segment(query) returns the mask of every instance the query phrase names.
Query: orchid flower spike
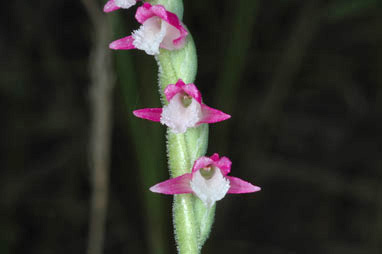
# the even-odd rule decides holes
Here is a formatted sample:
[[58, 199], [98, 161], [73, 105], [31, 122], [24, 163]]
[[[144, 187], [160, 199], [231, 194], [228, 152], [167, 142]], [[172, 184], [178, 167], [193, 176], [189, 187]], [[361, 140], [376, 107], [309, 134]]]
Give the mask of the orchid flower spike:
[[210, 157], [201, 157], [195, 161], [192, 169], [192, 173], [187, 173], [175, 178], [173, 178], [157, 184], [149, 189], [153, 192], [167, 194], [177, 194], [192, 193], [198, 197], [203, 202], [207, 208], [211, 208], [216, 203], [214, 202], [221, 200], [228, 193], [235, 194], [256, 192], [261, 190], [261, 188], [239, 178], [226, 175], [230, 172], [231, 166], [231, 161], [226, 157], [219, 158], [219, 154], [215, 153]]
[[135, 17], [142, 25], [139, 29], [134, 31], [131, 36], [128, 36], [115, 41], [110, 44], [108, 48], [119, 50], [139, 49], [144, 50], [147, 54], [152, 55], [159, 54], [159, 48], [163, 48], [169, 50], [174, 50], [182, 48], [185, 44], [185, 39], [188, 33], [176, 14], [167, 11], [163, 5], [152, 5], [148, 3], [144, 3], [141, 7], [138, 8]]
[[224, 113], [216, 109], [211, 108], [204, 104], [202, 102], [201, 94], [194, 84], [185, 84], [180, 78], [177, 83], [168, 85], [164, 91], [168, 104], [162, 108], [147, 108], [133, 111], [133, 114], [137, 117], [161, 123], [167, 126], [175, 133], [184, 133], [189, 128], [195, 127], [203, 123], [213, 123], [222, 121], [230, 118], [230, 115]]
[[135, 5], [138, 0], [109, 0], [105, 5], [103, 11], [107, 13], [110, 12], [123, 8], [121, 9], [127, 9]]

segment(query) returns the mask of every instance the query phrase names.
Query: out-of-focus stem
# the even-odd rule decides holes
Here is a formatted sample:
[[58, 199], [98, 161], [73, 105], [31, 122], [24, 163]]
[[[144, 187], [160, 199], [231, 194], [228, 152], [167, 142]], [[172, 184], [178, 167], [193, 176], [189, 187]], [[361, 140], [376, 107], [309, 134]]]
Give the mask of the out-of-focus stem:
[[[229, 8], [233, 5], [235, 9], [233, 17], [228, 17], [229, 22], [232, 35], [228, 45], [224, 45], [224, 52], [225, 57], [220, 74], [217, 85], [218, 86], [216, 98], [216, 105], [224, 105], [223, 111], [233, 113], [235, 109], [235, 104], [237, 100], [237, 94], [240, 88], [242, 74], [244, 70], [247, 57], [247, 52], [251, 42], [253, 28], [257, 16], [258, 2], [257, 0], [253, 0], [249, 1], [239, 1], [234, 4], [230, 1], [226, 2]], [[229, 121], [216, 130], [216, 135], [220, 137], [227, 137], [229, 134], [229, 125], [233, 123]], [[219, 150], [222, 152], [226, 152], [228, 143], [223, 139], [217, 139]]]
[[[372, 240], [372, 244], [375, 250], [375, 253], [378, 253], [382, 248], [382, 244], [380, 240], [380, 236], [382, 235], [382, 199], [381, 201], [382, 193], [382, 159], [380, 158], [377, 163], [378, 171], [378, 175], [377, 179], [378, 183], [376, 186], [376, 196], [375, 200], [377, 200], [376, 210], [377, 212], [376, 221], [374, 229], [374, 236]], [[376, 43], [378, 46], [379, 44], [379, 49], [376, 55], [376, 66], [375, 70], [377, 84], [376, 105], [375, 111], [380, 117], [382, 114], [382, 73], [378, 70], [381, 70], [382, 66], [382, 38], [380, 36]], [[382, 26], [382, 19], [380, 16], [378, 19], [378, 24]]]
[[[137, 79], [131, 52], [123, 51], [115, 52], [116, 68], [119, 80], [119, 86], [122, 92], [123, 99], [127, 108], [126, 122], [134, 148], [139, 168], [138, 170], [139, 174], [143, 204], [145, 212], [144, 213], [148, 246], [148, 253], [157, 254], [163, 254], [168, 253], [169, 247], [167, 241], [166, 223], [164, 207], [164, 202], [156, 195], [148, 191], [149, 187], [165, 176], [162, 165], [164, 154], [160, 152], [160, 146], [164, 144], [164, 139], [161, 135], [162, 131], [158, 128], [148, 131], [140, 124], [140, 120], [132, 116], [133, 105], [135, 106], [136, 99], [138, 96]], [[121, 16], [118, 14], [113, 16], [113, 30], [118, 34], [126, 30], [122, 24]]]
[[112, 119], [111, 115], [112, 95], [112, 91], [114, 79], [111, 64], [111, 56], [110, 51], [106, 50], [110, 37], [110, 25], [106, 18], [102, 16], [96, 3], [91, 0], [83, 0], [83, 3], [92, 21], [95, 35], [89, 63], [90, 63], [91, 85], [90, 89], [91, 115], [92, 122], [90, 128], [90, 140], [89, 155], [90, 159], [92, 192], [91, 201], [88, 244], [87, 251], [88, 254], [101, 254], [103, 251], [105, 225], [107, 212], [108, 194], [109, 170], [110, 153], [111, 125]]
[[323, 13], [320, 1], [311, 0], [306, 2], [296, 23], [288, 41], [287, 40], [285, 48], [278, 66], [276, 66], [274, 74], [268, 86], [268, 91], [264, 99], [263, 105], [261, 109], [259, 121], [266, 125], [273, 123], [278, 117], [285, 99], [286, 98], [293, 83], [292, 84], [293, 79], [300, 68], [307, 49], [310, 43], [319, 30]]

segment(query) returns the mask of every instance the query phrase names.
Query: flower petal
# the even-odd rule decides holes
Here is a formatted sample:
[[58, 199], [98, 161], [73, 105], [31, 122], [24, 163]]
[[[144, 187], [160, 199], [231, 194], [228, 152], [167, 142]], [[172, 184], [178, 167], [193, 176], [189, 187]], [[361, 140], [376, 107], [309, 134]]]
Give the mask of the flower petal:
[[185, 37], [186, 37], [188, 33], [187, 31], [182, 24], [176, 14], [167, 11], [164, 6], [160, 5], [156, 5], [152, 6], [152, 5], [148, 3], [144, 3], [141, 7], [138, 8], [135, 16], [136, 20], [142, 24], [148, 19], [154, 16], [157, 16], [172, 26], [176, 28], [179, 32], [179, 36], [175, 38], [174, 37], [172, 41], [173, 43], [175, 48], [179, 48], [183, 46], [185, 41]]
[[247, 193], [256, 192], [261, 190], [261, 188], [257, 186], [255, 186], [250, 183], [243, 180], [239, 178], [230, 176], [226, 176], [226, 177], [230, 182], [230, 188], [228, 191], [228, 193], [234, 194]]
[[205, 168], [213, 164], [214, 162], [211, 158], [204, 156], [202, 156], [195, 161], [192, 169], [192, 173], [194, 173], [199, 170], [203, 168]]
[[183, 90], [182, 86], [178, 85], [180, 82], [184, 84], [185, 83], [181, 80], [180, 80], [175, 84], [170, 84], [165, 88], [164, 93], [168, 102], [177, 94], [180, 92], [184, 91]]
[[[225, 176], [229, 173], [231, 169], [231, 165], [232, 163], [229, 158], [228, 158], [224, 156], [219, 159], [219, 160], [214, 162], [214, 165], [221, 170], [224, 176]], [[211, 155], [211, 159], [213, 159], [212, 157]]]
[[207, 106], [208, 105], [202, 104], [202, 111], [203, 115], [202, 120], [197, 124], [206, 123], [214, 123], [226, 120], [230, 118], [231, 116], [221, 111]]
[[103, 11], [107, 13], [110, 12], [120, 9], [120, 8], [127, 9], [134, 5], [135, 5], [137, 0], [109, 0], [105, 5]]
[[190, 186], [191, 177], [192, 179], [190, 172], [185, 174], [178, 177], [167, 180], [162, 182], [155, 185], [150, 188], [150, 191], [158, 193], [167, 194], [177, 194], [192, 193], [192, 190]]
[[[160, 15], [155, 14], [152, 10], [152, 5], [148, 3], [144, 3], [142, 6], [138, 7], [137, 11], [136, 12], [135, 17], [139, 23], [140, 22], [142, 24], [148, 19], [154, 16], [158, 16]], [[166, 11], [164, 7], [162, 6], [163, 7], [161, 11], [163, 13], [160, 16], [164, 16], [166, 15]], [[159, 14], [159, 10], [158, 8], [158, 12]]]
[[165, 95], [167, 100], [169, 101], [177, 94], [181, 92], [184, 92], [189, 95], [193, 98], [200, 104], [201, 104], [201, 93], [193, 83], [187, 84], [186, 84], [180, 79], [179, 79], [176, 84], [171, 84], [166, 87], [164, 93]]
[[[174, 50], [182, 48], [184, 45], [184, 43], [179, 43], [177, 42], [181, 35], [180, 31], [175, 27], [171, 25], [164, 21], [162, 21], [162, 25], [166, 27], [166, 33], [160, 45], [162, 49], [163, 48], [169, 50]], [[182, 41], [185, 42], [185, 40]]]
[[141, 109], [133, 111], [133, 113], [136, 117], [153, 121], [158, 122], [160, 122], [161, 115], [162, 113], [162, 108], [144, 108], [146, 109]]
[[214, 153], [212, 156], [208, 157], [203, 156], [196, 160], [193, 167], [192, 172], [193, 173], [203, 168], [209, 167], [210, 166], [214, 166], [220, 169], [223, 175], [225, 176], [230, 172], [232, 163], [228, 158], [224, 156], [220, 158], [218, 153]]
[[219, 154], [217, 153], [215, 153], [211, 156], [209, 157], [215, 162], [219, 161], [220, 159]]
[[184, 86], [183, 85], [183, 90], [189, 95], [193, 98], [200, 104], [202, 103], [201, 99], [202, 99], [200, 91], [197, 88], [193, 83], [191, 83]]
[[103, 9], [103, 11], [107, 13], [110, 12], [120, 9], [120, 7], [116, 5], [114, 0], [109, 0], [105, 5]]
[[109, 44], [109, 48], [111, 49], [120, 50], [124, 50], [135, 49], [135, 47], [133, 44], [134, 39], [133, 38], [132, 36], [128, 36], [123, 38], [122, 38], [112, 42], [112, 43]]

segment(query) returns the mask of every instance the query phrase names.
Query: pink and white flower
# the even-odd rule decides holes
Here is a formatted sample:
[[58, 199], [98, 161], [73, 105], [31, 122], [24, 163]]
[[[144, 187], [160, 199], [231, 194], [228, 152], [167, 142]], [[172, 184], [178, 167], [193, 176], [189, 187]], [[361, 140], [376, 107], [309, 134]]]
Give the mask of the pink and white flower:
[[207, 208], [211, 208], [215, 202], [221, 200], [228, 193], [235, 194], [256, 192], [261, 190], [261, 188], [243, 180], [237, 177], [227, 176], [231, 169], [231, 161], [226, 157], [219, 158], [219, 154], [215, 153], [210, 157], [201, 157], [195, 161], [191, 173], [187, 173], [182, 175], [157, 184], [149, 189], [153, 192], [167, 194], [177, 194], [192, 193], [198, 197], [206, 206]]
[[148, 3], [144, 3], [141, 7], [138, 8], [135, 16], [138, 22], [142, 24], [140, 28], [134, 31], [131, 36], [128, 36], [113, 42], [108, 46], [112, 49], [120, 50], [139, 49], [144, 50], [147, 54], [152, 55], [159, 54], [159, 49], [162, 48], [169, 50], [174, 50], [182, 48], [185, 45], [186, 37], [188, 33], [176, 14], [167, 11], [163, 5], [152, 5]]
[[138, 0], [109, 0], [105, 5], [103, 11], [108, 13], [122, 8], [123, 9], [127, 9], [135, 5]]
[[167, 126], [175, 133], [184, 133], [189, 128], [195, 127], [203, 123], [213, 123], [222, 121], [230, 118], [230, 115], [226, 114], [221, 111], [209, 107], [202, 103], [202, 99], [201, 94], [194, 84], [185, 84], [181, 79], [175, 84], [171, 84], [167, 86], [164, 92], [166, 98], [169, 103], [162, 108], [147, 108], [133, 111], [133, 114], [137, 117], [161, 123]]

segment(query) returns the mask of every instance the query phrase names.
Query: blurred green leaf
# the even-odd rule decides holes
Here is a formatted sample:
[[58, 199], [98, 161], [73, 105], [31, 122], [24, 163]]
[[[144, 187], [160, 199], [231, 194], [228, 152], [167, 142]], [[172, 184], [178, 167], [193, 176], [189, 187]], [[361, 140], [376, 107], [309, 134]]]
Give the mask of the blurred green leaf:
[[335, 2], [330, 5], [329, 4], [328, 13], [328, 20], [332, 21], [336, 21], [360, 15], [364, 13], [366, 11], [372, 8], [376, 8], [377, 6], [378, 0], [343, 0], [341, 1]]
[[[135, 153], [139, 167], [138, 171], [142, 188], [138, 190], [141, 194], [144, 200], [145, 218], [148, 227], [147, 236], [149, 253], [163, 254], [168, 252], [168, 242], [165, 237], [167, 233], [165, 229], [168, 223], [164, 209], [163, 199], [153, 195], [148, 189], [150, 186], [158, 181], [166, 171], [163, 167], [165, 155], [160, 145], [164, 145], [164, 132], [156, 125], [154, 129], [147, 126], [142, 126], [142, 122], [138, 119], [132, 116], [131, 112], [136, 105], [137, 98], [139, 97], [137, 83], [137, 74], [131, 51], [118, 51], [116, 54], [116, 67], [120, 90], [124, 103], [127, 108], [126, 115], [124, 116], [132, 142], [135, 148]], [[121, 15], [115, 15], [113, 19], [113, 28], [115, 34], [121, 34], [126, 30], [123, 24]], [[156, 86], [152, 87], [156, 90]]]

